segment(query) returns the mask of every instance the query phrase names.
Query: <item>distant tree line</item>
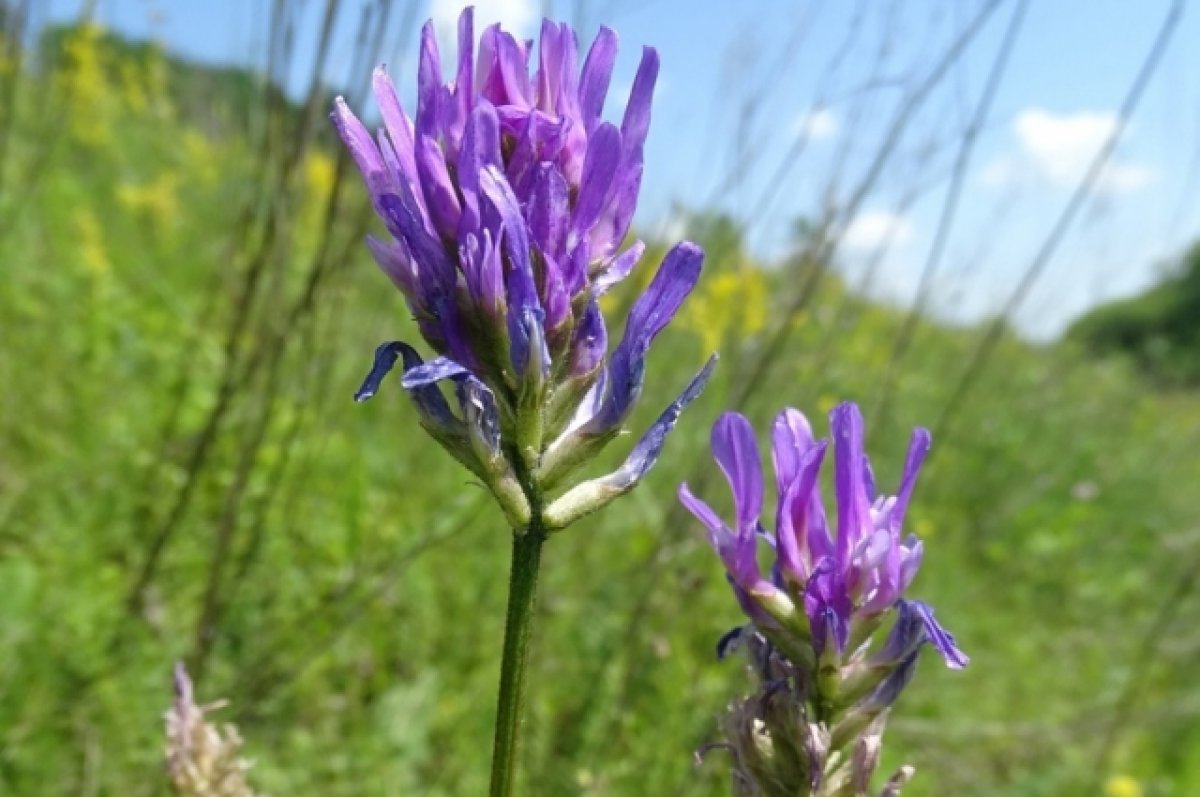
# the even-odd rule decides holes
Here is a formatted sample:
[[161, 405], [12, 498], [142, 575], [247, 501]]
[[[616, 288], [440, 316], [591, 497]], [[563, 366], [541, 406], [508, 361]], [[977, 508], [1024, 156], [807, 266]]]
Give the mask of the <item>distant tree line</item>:
[[1075, 322], [1068, 331], [1068, 338], [1079, 342], [1098, 355], [1123, 354], [1135, 360], [1147, 374], [1167, 384], [1190, 386], [1200, 385], [1200, 242], [1196, 242], [1179, 260], [1158, 285], [1135, 297], [1099, 306]]

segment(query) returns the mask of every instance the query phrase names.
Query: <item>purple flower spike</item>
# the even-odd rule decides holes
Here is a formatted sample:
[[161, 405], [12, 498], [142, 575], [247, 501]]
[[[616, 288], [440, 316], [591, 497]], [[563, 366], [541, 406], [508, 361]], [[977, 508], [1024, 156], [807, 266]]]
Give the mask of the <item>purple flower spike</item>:
[[[887, 612], [898, 613], [891, 636], [873, 661], [894, 664], [929, 641], [952, 669], [964, 667], [969, 659], [957, 648], [953, 636], [940, 627], [927, 604], [903, 599], [923, 557], [923, 545], [914, 535], [903, 536], [903, 522], [920, 467], [930, 448], [930, 435], [921, 428], [914, 432], [896, 497], [874, 496], [873, 478], [863, 445], [864, 433], [862, 416], [855, 404], [845, 403], [830, 414], [837, 512], [836, 537], [830, 534], [819, 490], [819, 476], [829, 441], [814, 439], [811, 427], [800, 412], [787, 408], [775, 418], [770, 437], [778, 496], [775, 532], [762, 532], [773, 548], [776, 588], [786, 591], [792, 604], [803, 605], [809, 630], [803, 642], [817, 658], [850, 654], [847, 647], [859, 629], [874, 630]], [[712, 454], [731, 487], [736, 519], [733, 529], [681, 484], [679, 499], [701, 521], [738, 591], [739, 602], [757, 601], [753, 586], [758, 578], [756, 554], [764, 480], [753, 430], [744, 416], [728, 412], [717, 419], [712, 432]], [[762, 604], [751, 615], [771, 612]], [[782, 630], [758, 629], [769, 637]], [[775, 600], [768, 590], [763, 600]]]
[[[734, 782], [747, 793], [816, 794], [823, 782], [838, 793], [871, 794], [888, 714], [916, 673], [921, 649], [928, 642], [950, 669], [962, 669], [969, 660], [926, 603], [904, 597], [924, 557], [922, 542], [902, 530], [920, 468], [930, 449], [930, 435], [923, 429], [914, 430], [896, 495], [877, 495], [875, 479], [864, 448], [865, 424], [857, 406], [846, 402], [830, 413], [836, 510], [836, 534], [831, 535], [820, 493], [820, 472], [830, 441], [815, 439], [806, 417], [790, 407], [777, 415], [771, 428], [771, 450], [778, 496], [774, 532], [760, 524], [764, 482], [753, 431], [744, 416], [726, 412], [713, 424], [712, 452], [731, 489], [736, 520], [731, 525], [681, 483], [679, 500], [706, 528], [709, 542], [719, 555], [736, 601], [750, 624], [722, 638], [717, 649], [722, 656], [747, 639], [750, 669], [760, 680], [755, 694], [732, 705], [724, 723], [725, 745], [733, 756]], [[760, 578], [757, 541], [774, 554], [769, 583]], [[879, 793], [895, 795], [913, 771], [904, 766]]]
[[[458, 18], [456, 62], [443, 65], [432, 21], [422, 26], [416, 75], [416, 106], [410, 118], [388, 73], [380, 66], [371, 77], [383, 128], [370, 132], [339, 97], [334, 103], [331, 120], [363, 177], [371, 202], [391, 239], [368, 237], [368, 248], [383, 271], [400, 290], [432, 357], [407, 369], [403, 382], [423, 410], [423, 422], [473, 473], [482, 474], [511, 519], [524, 523], [531, 506], [552, 503], [563, 478], [617, 436], [641, 393], [647, 350], [696, 283], [703, 255], [696, 245], [684, 242], [671, 251], [626, 322], [624, 335], [609, 359], [607, 327], [596, 300], [635, 268], [645, 248], [640, 242], [620, 251], [637, 203], [659, 59], [654, 49], [645, 48], [620, 124], [601, 117], [617, 54], [617, 34], [603, 27], [582, 59], [576, 34], [568, 25], [543, 22], [539, 44], [521, 41], [494, 24], [477, 37], [471, 7]], [[615, 478], [634, 485], [653, 463], [672, 424], [706, 380], [698, 378], [642, 439]], [[380, 360], [359, 396], [368, 397], [402, 350], [393, 348]], [[453, 379], [460, 398], [457, 414], [450, 410], [436, 382]]]

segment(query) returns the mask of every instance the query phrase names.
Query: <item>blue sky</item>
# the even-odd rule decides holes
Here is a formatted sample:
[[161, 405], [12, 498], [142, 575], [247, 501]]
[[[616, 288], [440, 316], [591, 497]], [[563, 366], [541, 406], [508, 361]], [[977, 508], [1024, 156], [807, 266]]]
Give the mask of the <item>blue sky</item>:
[[[754, 251], [769, 258], [787, 251], [791, 219], [818, 214], [825, 202], [844, 203], [870, 162], [903, 94], [929, 71], [982, 5], [976, 0], [845, 1], [751, 0], [609, 0], [601, 2], [479, 1], [480, 16], [532, 36], [544, 12], [578, 23], [586, 43], [601, 21], [620, 32], [623, 48], [606, 114], [617, 119], [643, 43], [658, 47], [662, 60], [639, 219], [641, 227], [673, 232], [677, 205], [721, 207], [746, 224]], [[939, 268], [931, 307], [946, 319], [970, 321], [995, 311], [1008, 296], [1103, 141], [1117, 127], [1117, 110], [1170, 5], [1162, 0], [1031, 0], [1001, 83], [971, 157], [955, 224]], [[1161, 263], [1200, 235], [1200, 47], [1200, 20], [1186, 12], [1138, 110], [1123, 128], [1109, 168], [1016, 319], [1030, 336], [1049, 337], [1091, 303], [1137, 291], [1154, 280]], [[840, 267], [874, 294], [901, 303], [909, 301], [928, 254], [960, 142], [1016, 5], [1001, 3], [943, 81], [924, 102], [878, 182], [845, 232]], [[155, 37], [176, 51], [204, 61], [261, 64], [268, 3], [263, 0], [98, 0], [99, 21], [135, 37]], [[414, 31], [402, 22], [432, 16], [447, 30], [462, 3], [455, 0], [431, 0], [409, 16], [398, 3], [388, 38], [392, 76], [411, 93]], [[337, 86], [366, 78], [347, 74], [353, 55], [352, 24], [343, 25], [334, 50], [328, 79]], [[297, 50], [314, 35], [320, 3], [312, 2], [299, 30]], [[77, 14], [80, 0], [51, 0], [44, 9], [51, 19]], [[301, 86], [309, 66], [299, 57], [294, 82]]]

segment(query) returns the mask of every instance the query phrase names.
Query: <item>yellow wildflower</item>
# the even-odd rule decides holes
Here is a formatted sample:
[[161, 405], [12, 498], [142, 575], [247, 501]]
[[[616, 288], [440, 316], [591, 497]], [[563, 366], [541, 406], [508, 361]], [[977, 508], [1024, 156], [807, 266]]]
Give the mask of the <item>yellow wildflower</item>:
[[1131, 776], [1121, 774], [1110, 777], [1105, 785], [1105, 793], [1106, 797], [1143, 797], [1144, 791], [1139, 781]]

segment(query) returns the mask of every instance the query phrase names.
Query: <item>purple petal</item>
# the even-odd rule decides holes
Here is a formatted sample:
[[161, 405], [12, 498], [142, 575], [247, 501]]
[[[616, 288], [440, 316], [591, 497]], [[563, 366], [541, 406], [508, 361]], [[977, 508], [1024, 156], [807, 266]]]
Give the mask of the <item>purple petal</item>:
[[591, 255], [589, 243], [586, 239], [577, 244], [560, 263], [564, 284], [573, 296], [587, 286], [589, 269], [591, 262]]
[[508, 330], [510, 338], [511, 361], [517, 374], [529, 378], [546, 375], [550, 367], [550, 357], [547, 346], [544, 323], [544, 313], [540, 308], [511, 306], [508, 315]]
[[493, 324], [504, 317], [505, 302], [502, 261], [498, 244], [493, 241], [489, 230], [484, 229], [480, 238], [473, 234], [463, 235], [459, 250], [459, 260], [468, 294]]
[[543, 254], [557, 260], [566, 256], [566, 239], [569, 219], [568, 198], [568, 186], [558, 169], [550, 163], [542, 163], [536, 168], [528, 210], [529, 230], [534, 242]]
[[417, 176], [414, 155], [415, 150], [412, 124], [403, 110], [394, 86], [384, 67], [378, 67], [373, 74], [373, 88], [387, 134], [391, 141], [398, 160], [400, 174], [411, 183], [415, 183]]
[[496, 63], [499, 70], [503, 91], [503, 100], [496, 103], [516, 106], [523, 109], [531, 108], [531, 102], [526, 49], [511, 35], [499, 30], [495, 38], [496, 56]]
[[870, 509], [864, 482], [863, 423], [860, 411], [855, 404], [847, 402], [835, 407], [829, 417], [834, 440], [835, 462], [835, 487], [838, 511], [837, 538], [837, 557], [842, 567], [849, 566], [853, 552], [871, 527]]
[[925, 429], [919, 427], [913, 430], [895, 505], [890, 516], [890, 525], [893, 532], [898, 535], [903, 525], [903, 521], [916, 484], [920, 469], [930, 449], [931, 443], [931, 434]]
[[772, 429], [772, 456], [776, 477], [778, 494], [782, 495], [786, 489], [797, 477], [803, 457], [814, 444], [814, 439], [810, 425], [804, 415], [798, 410], [791, 408], [786, 408], [775, 418]]
[[545, 311], [545, 327], [549, 334], [557, 336], [565, 329], [564, 325], [572, 317], [572, 293], [567, 289], [561, 269], [552, 257], [545, 255], [544, 260], [542, 301]]
[[691, 380], [680, 395], [665, 409], [637, 443], [619, 470], [614, 474], [617, 478], [613, 480], [614, 485], [622, 489], [628, 488], [642, 479], [655, 464], [671, 431], [677, 423], [682, 411], [700, 395], [710, 378], [718, 357], [713, 354], [704, 366]]
[[660, 65], [657, 51], [650, 47], [644, 47], [642, 58], [637, 71], [621, 125], [621, 132], [627, 153], [638, 152], [637, 160], [640, 164], [640, 153], [647, 136], [651, 119], [651, 107], [654, 89]]
[[567, 246], [573, 249], [576, 242], [595, 226], [605, 206], [621, 156], [621, 135], [615, 126], [606, 123], [599, 125], [588, 141], [582, 176], [571, 224], [571, 234]]
[[343, 98], [339, 96], [335, 100], [330, 117], [338, 133], [351, 155], [363, 177], [373, 201], [378, 205], [379, 197], [389, 191], [390, 187], [386, 167], [381, 154], [372, 136], [349, 108]]
[[423, 293], [427, 296], [437, 293], [446, 293], [453, 284], [455, 267], [452, 261], [426, 224], [419, 204], [411, 193], [404, 196], [389, 193], [379, 197], [378, 208], [387, 228], [396, 240], [403, 243], [410, 254]]
[[870, 463], [869, 457], [864, 451], [862, 461], [862, 476], [865, 494], [868, 504], [875, 502], [877, 495], [875, 485], [874, 471]]
[[368, 400], [376, 394], [384, 379], [393, 368], [400, 353], [407, 345], [397, 341], [380, 344], [375, 351], [373, 366], [361, 385], [354, 395], [354, 400], [360, 403]]
[[757, 527], [763, 501], [763, 474], [753, 427], [745, 417], [737, 413], [727, 412], [719, 417], [712, 428], [711, 443], [713, 453], [732, 490], [739, 531], [752, 530]]
[[614, 180], [605, 212], [591, 229], [590, 236], [591, 249], [594, 257], [606, 257], [619, 246], [627, 232], [635, 210], [643, 171], [643, 149], [650, 122], [652, 97], [659, 66], [657, 53], [651, 48], [644, 48], [643, 54], [621, 125], [622, 151], [621, 162]]
[[[573, 120], [580, 120], [578, 76], [579, 72], [579, 52], [578, 41], [575, 31], [566, 23], [561, 23], [562, 39], [559, 59], [560, 69], [559, 87], [553, 110], [560, 116]], [[578, 127], [577, 122], [573, 122], [572, 127]], [[582, 136], [586, 131], [581, 129], [579, 132]]]
[[738, 626], [723, 634], [718, 641], [716, 647], [716, 652], [718, 660], [723, 660], [731, 654], [737, 651], [743, 644], [747, 635], [753, 634], [753, 630], [752, 626]]
[[627, 321], [624, 343], [628, 342], [630, 346], [644, 350], [650, 342], [673, 318], [683, 301], [688, 296], [698, 280], [705, 252], [694, 243], [684, 241], [676, 245], [668, 252], [650, 285], [633, 306]]
[[[824, 507], [820, 495], [820, 487], [819, 482], [815, 484], [809, 499], [806, 517], [808, 532], [807, 536], [809, 555], [814, 562], [824, 558], [834, 558], [836, 552], [834, 543], [830, 535]], [[820, 443], [824, 447], [825, 441]]]
[[807, 448], [796, 467], [794, 480], [780, 495], [776, 521], [776, 545], [781, 571], [790, 576], [795, 583], [802, 583], [808, 578], [814, 562], [828, 553], [827, 549], [813, 550], [811, 543], [813, 521], [809, 517], [818, 477], [826, 449], [826, 441], [821, 441]]
[[899, 588], [902, 593], [909, 588], [920, 567], [923, 557], [923, 543], [914, 535], [910, 534], [901, 550], [901, 555], [899, 569]]
[[591, 433], [602, 433], [620, 425], [640, 393], [644, 372], [646, 354], [653, 339], [669, 322], [698, 280], [704, 251], [691, 242], [681, 242], [668, 253], [650, 285], [634, 305], [627, 320], [625, 332], [612, 358], [609, 371], [610, 389], [604, 408], [588, 426]]
[[522, 309], [537, 307], [537, 296], [529, 253], [529, 245], [525, 221], [522, 217], [518, 201], [504, 175], [497, 166], [487, 166], [480, 174], [480, 187], [498, 217], [503, 228], [504, 246], [510, 262], [509, 284], [510, 302]]
[[441, 244], [425, 227], [412, 208], [395, 195], [387, 193], [380, 198], [381, 211], [392, 233], [405, 242], [418, 270], [418, 279], [425, 297], [437, 295], [445, 296], [452, 290], [455, 277], [455, 267]]
[[910, 603], [924, 624], [929, 642], [943, 658], [947, 666], [952, 669], [963, 669], [969, 662], [969, 657], [958, 648], [953, 635], [940, 626], [935, 619], [932, 607], [921, 601], [911, 601]]
[[356, 402], [363, 402], [374, 396], [386, 376], [393, 368], [398, 356], [402, 358], [405, 374], [401, 382], [413, 399], [423, 419], [438, 427], [449, 428], [458, 424], [440, 390], [432, 384], [405, 384], [405, 380], [410, 372], [424, 367], [421, 357], [412, 347], [401, 341], [392, 341], [380, 345], [376, 350], [373, 367], [354, 397]]
[[607, 333], [603, 315], [595, 298], [589, 300], [583, 314], [574, 330], [570, 351], [570, 366], [569, 371], [572, 376], [581, 376], [593, 373], [602, 363], [607, 352]]
[[535, 77], [536, 99], [536, 107], [544, 112], [550, 113], [555, 111], [564, 75], [563, 60], [566, 41], [570, 36], [569, 29], [562, 28], [548, 19], [543, 19], [541, 28], [539, 54], [539, 67]]
[[602, 364], [596, 371], [595, 381], [584, 395], [568, 423], [563, 436], [570, 435], [583, 435], [581, 429], [591, 423], [604, 407], [608, 380], [607, 369]]
[[508, 302], [508, 328], [514, 368], [521, 374], [545, 373], [546, 368], [540, 368], [537, 372], [526, 370], [531, 362], [547, 365], [550, 358], [546, 350], [545, 315], [538, 296], [530, 256], [526, 226], [516, 198], [503, 174], [497, 167], [488, 166], [480, 174], [481, 189], [498, 217], [510, 266], [506, 283]]
[[444, 240], [454, 240], [458, 228], [461, 210], [454, 184], [452, 183], [441, 147], [428, 135], [420, 135], [417, 148], [416, 161], [421, 186], [430, 217], [435, 229]]
[[468, 374], [463, 378], [456, 379], [456, 391], [461, 411], [471, 433], [484, 443], [489, 453], [494, 457], [501, 453], [501, 435], [499, 415], [494, 395], [490, 389], [476, 377]]
[[853, 606], [848, 594], [840, 569], [832, 559], [824, 558], [817, 563], [806, 585], [804, 598], [805, 610], [810, 622], [815, 650], [820, 656], [831, 642], [839, 653], [843, 653], [849, 636], [849, 624]]
[[[515, 138], [517, 145], [505, 159], [505, 169], [510, 183], [522, 197], [528, 194], [536, 166], [546, 160], [545, 153], [557, 152], [561, 148], [567, 120], [547, 116], [538, 110], [527, 113], [508, 106], [497, 106], [502, 137], [508, 142]], [[570, 185], [573, 175], [563, 174]]]
[[473, 347], [473, 337], [463, 316], [464, 308], [460, 307], [450, 295], [440, 295], [433, 304], [432, 311], [438, 323], [442, 338], [445, 342], [444, 350], [454, 359], [470, 370], [477, 370], [480, 364]]
[[862, 537], [852, 554], [854, 563], [862, 570], [870, 570], [878, 567], [885, 559], [893, 546], [890, 533], [885, 529], [877, 529]]
[[618, 38], [615, 32], [607, 27], [601, 26], [583, 64], [579, 85], [580, 111], [585, 129], [590, 136], [601, 116], [618, 50]]
[[504, 94], [503, 81], [498, 62], [498, 38], [500, 34], [499, 23], [487, 27], [480, 36], [477, 60], [475, 87], [479, 95], [492, 103], [503, 103], [506, 99]]
[[411, 367], [406, 366], [406, 370], [401, 379], [402, 386], [409, 390], [433, 384], [442, 380], [468, 374], [469, 370], [462, 365], [446, 357], [439, 356], [426, 363], [416, 363]]
[[747, 591], [751, 590], [762, 581], [756, 558], [756, 535], [752, 532], [744, 534], [730, 530], [706, 503], [692, 494], [687, 484], [683, 482], [678, 489], [679, 500], [708, 530], [708, 540], [720, 557], [735, 587]]
[[403, 242], [391, 242], [381, 240], [369, 234], [366, 238], [366, 244], [376, 262], [384, 272], [403, 293], [406, 297], [420, 305], [423, 297], [417, 279], [417, 274], [414, 265], [405, 248]]
[[914, 606], [915, 602], [901, 600], [896, 603], [896, 618], [883, 647], [871, 656], [871, 664], [878, 666], [893, 666], [909, 656], [928, 640], [926, 625], [920, 613]]
[[458, 188], [462, 196], [462, 213], [460, 234], [478, 229], [480, 223], [479, 208], [480, 174], [486, 166], [501, 166], [499, 121], [494, 107], [485, 100], [480, 100], [468, 116], [457, 163]]
[[618, 248], [625, 238], [635, 213], [643, 170], [639, 155], [636, 163], [628, 166], [623, 164], [620, 172], [615, 180], [605, 212], [589, 233], [589, 241], [595, 258], [606, 258]]
[[918, 652], [916, 650], [899, 663], [893, 671], [887, 675], [875, 690], [860, 704], [863, 709], [872, 713], [883, 711], [894, 704], [904, 689], [911, 681], [915, 673], [918, 660]]
[[438, 121], [441, 117], [440, 110], [440, 99], [442, 95], [442, 73], [438, 48], [433, 24], [431, 19], [422, 28], [418, 72], [418, 104], [416, 117], [415, 130], [418, 139], [422, 136], [430, 136], [436, 138], [438, 134]]
[[468, 6], [463, 9], [458, 20], [457, 33], [458, 64], [453, 95], [454, 114], [447, 131], [452, 140], [460, 140], [474, 100], [473, 72], [474, 68], [474, 56], [473, 7]]
[[709, 530], [709, 539], [714, 548], [719, 550], [720, 546], [719, 539], [722, 535], [731, 535], [732, 533], [727, 527], [717, 513], [705, 502], [695, 496], [686, 483], [681, 483], [677, 491], [678, 498], [685, 508], [703, 524]]
[[[385, 130], [377, 130], [376, 141], [383, 158], [387, 171], [388, 193], [400, 193], [406, 202], [410, 202], [427, 228], [432, 229], [432, 225], [428, 221], [428, 215], [423, 197], [414, 193], [414, 186], [419, 185], [419, 181], [415, 174], [411, 178], [403, 173], [404, 166], [401, 162], [394, 147]], [[408, 160], [412, 161], [412, 151]], [[376, 210], [380, 207], [376, 201]]]

